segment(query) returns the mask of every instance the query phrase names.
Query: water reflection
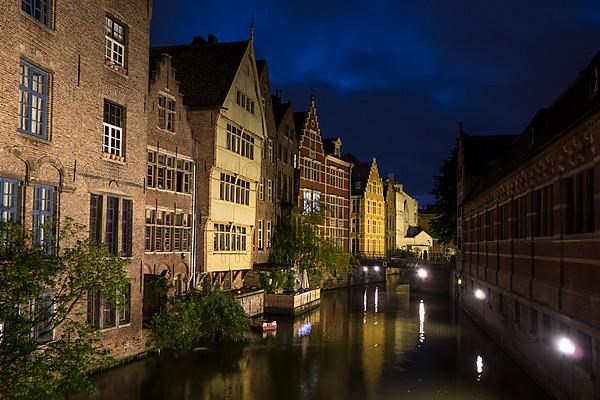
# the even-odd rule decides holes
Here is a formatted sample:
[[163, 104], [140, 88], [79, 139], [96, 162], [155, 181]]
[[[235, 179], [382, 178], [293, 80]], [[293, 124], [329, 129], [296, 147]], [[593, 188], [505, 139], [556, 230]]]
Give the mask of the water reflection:
[[420, 300], [419, 307], [419, 342], [422, 343], [425, 341], [425, 332], [424, 328], [425, 320], [425, 305], [423, 301], [424, 300]]
[[[324, 292], [321, 307], [294, 319], [277, 318], [278, 330], [274, 337], [253, 336], [251, 343], [244, 346], [232, 346], [174, 355], [166, 354], [109, 371], [94, 378], [100, 389], [99, 399], [195, 399], [302, 399], [325, 398], [329, 400], [346, 399], [429, 399], [439, 397], [459, 399], [544, 399], [544, 394], [463, 315], [455, 312], [446, 300], [422, 296], [415, 298], [394, 279], [383, 285]], [[485, 363], [494, 362], [493, 371], [483, 367]], [[473, 380], [473, 361], [477, 375]]]
[[484, 365], [483, 362], [483, 358], [479, 355], [477, 355], [476, 362], [476, 370], [477, 374], [476, 381], [479, 382], [483, 373], [483, 369]]

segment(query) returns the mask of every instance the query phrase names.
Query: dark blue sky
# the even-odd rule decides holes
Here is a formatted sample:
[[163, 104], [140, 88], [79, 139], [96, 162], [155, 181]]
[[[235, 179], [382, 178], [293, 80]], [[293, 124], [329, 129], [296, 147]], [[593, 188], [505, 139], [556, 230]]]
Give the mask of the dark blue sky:
[[291, 99], [297, 112], [306, 110], [310, 93], [316, 96], [322, 133], [325, 137], [342, 136], [344, 150], [367, 160], [375, 156], [384, 177], [391, 171], [422, 204], [432, 200], [428, 194], [441, 160], [449, 154], [457, 135], [457, 121], [463, 121], [467, 134], [515, 134], [521, 131], [539, 108], [549, 104], [562, 92], [600, 49], [600, 2], [596, 0], [467, 0], [325, 1], [308, 0], [296, 1], [154, 0], [152, 46], [189, 43], [194, 35], [206, 36], [212, 32], [221, 42], [248, 39], [250, 21], [254, 18], [256, 55], [269, 61], [272, 89], [282, 89], [284, 99]]

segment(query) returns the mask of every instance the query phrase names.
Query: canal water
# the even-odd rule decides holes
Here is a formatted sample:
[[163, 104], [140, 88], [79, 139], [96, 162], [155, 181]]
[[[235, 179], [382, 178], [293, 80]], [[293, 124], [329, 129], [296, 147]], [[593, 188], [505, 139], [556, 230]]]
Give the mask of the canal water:
[[374, 285], [323, 292], [321, 307], [294, 319], [278, 318], [279, 327], [275, 336], [253, 335], [248, 344], [218, 349], [201, 349], [179, 354], [165, 354], [126, 365], [98, 375], [94, 379], [100, 391], [99, 399], [166, 400], [243, 399], [328, 399], [547, 399], [545, 393], [466, 316], [445, 299], [410, 293], [391, 276], [386, 284]]

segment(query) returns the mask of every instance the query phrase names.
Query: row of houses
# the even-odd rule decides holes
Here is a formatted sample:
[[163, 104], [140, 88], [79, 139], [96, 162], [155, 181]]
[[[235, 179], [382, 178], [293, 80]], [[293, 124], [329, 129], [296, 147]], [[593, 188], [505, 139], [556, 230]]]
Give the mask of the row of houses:
[[[417, 203], [391, 180], [382, 181], [375, 160], [365, 165], [341, 152], [342, 139], [322, 139], [314, 97], [310, 99], [307, 112], [297, 113], [279, 94], [271, 95], [267, 62], [255, 58], [253, 34], [245, 41], [221, 43], [214, 36], [193, 38], [191, 44], [149, 48], [151, 4], [148, 0], [76, 1], [67, 2], [13, 0], [0, 3], [0, 130], [0, 207], [2, 218], [32, 228], [35, 240], [52, 252], [60, 249], [61, 239], [57, 234], [66, 216], [87, 226], [90, 239], [106, 243], [110, 252], [130, 258], [127, 313], [92, 295], [82, 307], [90, 324], [101, 331], [107, 346], [126, 351], [140, 346], [142, 325], [165, 302], [165, 294], [156, 290], [156, 277], [168, 279], [175, 294], [184, 293], [205, 278], [225, 289], [241, 288], [246, 273], [256, 264], [267, 263], [276, 228], [284, 210], [297, 206], [305, 210], [325, 207], [323, 234], [347, 250], [381, 256], [388, 250], [400, 248], [406, 234], [417, 225]], [[54, 333], [42, 339], [52, 340]]]
[[567, 89], [548, 107], [540, 110], [520, 134], [489, 136], [468, 134], [461, 129], [458, 144], [457, 183], [457, 267], [460, 298], [467, 310], [519, 361], [526, 371], [558, 398], [600, 399], [600, 313], [600, 159], [596, 145], [600, 140], [600, 105], [599, 84], [600, 54], [598, 54]]

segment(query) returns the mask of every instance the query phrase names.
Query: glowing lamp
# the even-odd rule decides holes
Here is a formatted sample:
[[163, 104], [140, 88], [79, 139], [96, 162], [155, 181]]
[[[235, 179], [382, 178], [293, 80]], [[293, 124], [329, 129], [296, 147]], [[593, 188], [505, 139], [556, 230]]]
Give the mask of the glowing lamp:
[[556, 344], [559, 352], [565, 355], [570, 356], [574, 355], [576, 348], [575, 344], [570, 339], [566, 337], [563, 337], [558, 339]]
[[477, 298], [479, 300], [484, 300], [486, 297], [486, 295], [484, 291], [480, 289], [476, 289], [474, 293], [475, 298]]
[[363, 266], [363, 270], [364, 272], [368, 272], [368, 267], [367, 266]]
[[421, 268], [417, 271], [417, 273], [418, 277], [422, 279], [426, 279], [428, 277], [428, 273], [425, 269]]

